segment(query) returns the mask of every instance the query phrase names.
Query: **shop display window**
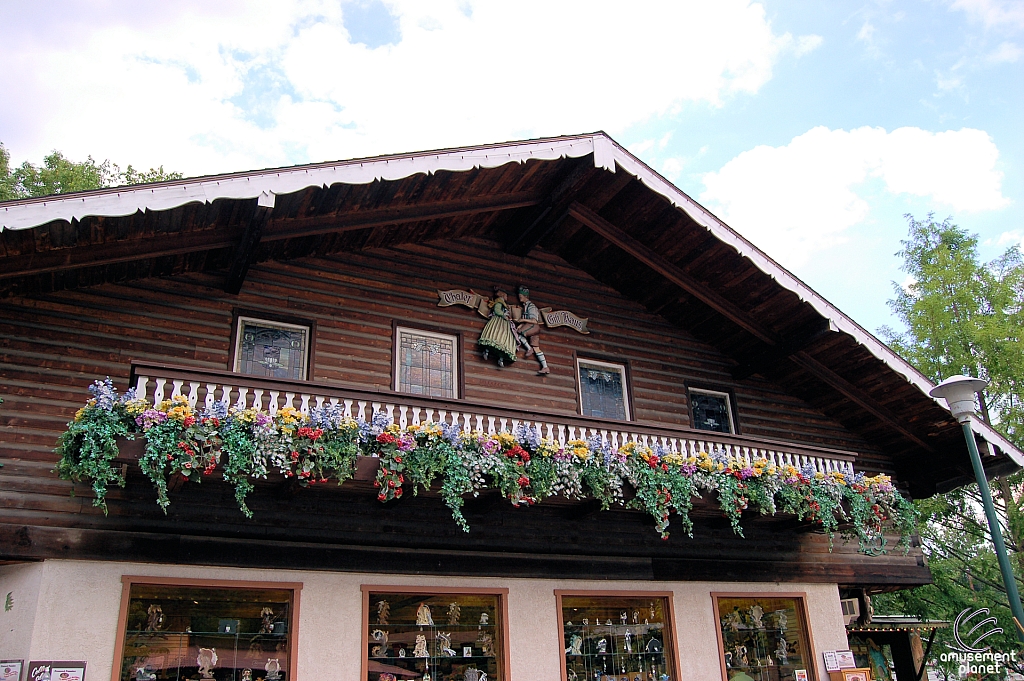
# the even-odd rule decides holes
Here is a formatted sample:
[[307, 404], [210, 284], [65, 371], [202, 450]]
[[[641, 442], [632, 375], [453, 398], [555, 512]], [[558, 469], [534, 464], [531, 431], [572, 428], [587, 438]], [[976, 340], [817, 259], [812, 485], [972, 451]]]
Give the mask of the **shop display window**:
[[366, 681], [397, 681], [403, 679], [422, 681], [505, 681], [507, 675], [505, 602], [508, 591], [407, 589], [390, 587], [364, 587], [364, 672], [362, 678]]
[[671, 594], [630, 593], [590, 595], [555, 591], [558, 599], [564, 654], [563, 681], [672, 681], [677, 678], [672, 625]]
[[714, 594], [720, 630], [721, 659], [725, 681], [815, 681], [814, 658], [810, 645], [803, 598], [799, 596], [779, 595], [745, 595], [741, 596]]
[[245, 588], [228, 583], [194, 585], [145, 583], [126, 578], [126, 597], [122, 604], [122, 620], [118, 654], [121, 681], [155, 681], [197, 679], [224, 681], [293, 681], [294, 643], [298, 585], [286, 584]]

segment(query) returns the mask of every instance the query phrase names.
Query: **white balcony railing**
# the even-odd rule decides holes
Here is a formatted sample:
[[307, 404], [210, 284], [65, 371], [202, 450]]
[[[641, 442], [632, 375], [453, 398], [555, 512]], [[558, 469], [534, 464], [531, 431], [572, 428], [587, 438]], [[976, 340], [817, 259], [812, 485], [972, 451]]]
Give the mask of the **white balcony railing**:
[[849, 452], [775, 440], [634, 422], [613, 421], [524, 410], [516, 410], [462, 401], [437, 400], [392, 392], [374, 392], [312, 383], [253, 377], [240, 374], [174, 366], [135, 363], [131, 369], [137, 394], [155, 403], [179, 395], [185, 396], [193, 407], [209, 408], [219, 401], [231, 407], [265, 410], [272, 414], [288, 405], [304, 413], [313, 408], [331, 404], [339, 406], [347, 417], [370, 420], [375, 412], [384, 412], [401, 426], [431, 422], [458, 425], [464, 430], [492, 433], [504, 431], [515, 432], [519, 426], [536, 427], [543, 438], [549, 438], [563, 445], [570, 440], [585, 440], [597, 435], [617, 449], [629, 441], [652, 447], [659, 445], [668, 451], [688, 456], [720, 450], [732, 457], [750, 462], [761, 457], [776, 465], [790, 464], [799, 467], [809, 464], [817, 471], [850, 470], [856, 457]]

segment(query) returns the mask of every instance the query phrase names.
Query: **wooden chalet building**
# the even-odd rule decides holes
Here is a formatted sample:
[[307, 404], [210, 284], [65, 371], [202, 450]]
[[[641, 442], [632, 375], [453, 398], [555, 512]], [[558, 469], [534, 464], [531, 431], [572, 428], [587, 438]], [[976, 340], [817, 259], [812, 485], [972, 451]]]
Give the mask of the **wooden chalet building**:
[[[0, 596], [0, 660], [48, 661], [51, 673], [85, 662], [88, 680], [210, 679], [244, 681], [367, 679], [628, 681], [704, 680], [827, 681], [822, 651], [848, 649], [841, 598], [928, 583], [930, 575], [919, 546], [867, 553], [800, 513], [746, 511], [737, 535], [712, 491], [694, 500], [692, 537], [675, 513], [664, 541], [658, 516], [566, 493], [532, 503], [543, 458], [605, 475], [615, 465], [719, 475], [722, 484], [791, 469], [794, 484], [885, 475], [909, 498], [922, 498], [973, 479], [959, 426], [921, 374], [810, 288], [602, 133], [203, 177], [0, 204]], [[138, 461], [148, 441], [160, 464], [213, 454], [162, 450], [146, 428], [179, 422], [196, 429], [229, 411], [247, 438], [264, 426], [307, 443], [264, 463], [271, 469], [245, 498], [253, 517], [243, 514], [216, 458], [201, 483], [183, 482], [184, 468], [169, 477], [166, 514]], [[103, 511], [91, 482], [62, 479], [54, 446], [68, 425], [112, 406], [103, 388], [85, 411], [89, 385], [108, 376], [120, 395], [133, 386], [149, 411], [120, 402], [141, 429], [109, 465], [127, 484], [110, 486]], [[480, 476], [461, 510], [470, 531], [453, 522], [441, 485], [381, 503], [406, 442], [452, 443], [478, 429], [469, 445]], [[317, 454], [313, 425], [329, 420], [356, 439], [355, 478], [340, 485], [293, 465]], [[1021, 453], [984, 423], [973, 426], [993, 475], [1024, 464]], [[521, 465], [528, 474], [497, 490], [500, 466]], [[638, 482], [619, 491], [626, 501], [646, 499]]]

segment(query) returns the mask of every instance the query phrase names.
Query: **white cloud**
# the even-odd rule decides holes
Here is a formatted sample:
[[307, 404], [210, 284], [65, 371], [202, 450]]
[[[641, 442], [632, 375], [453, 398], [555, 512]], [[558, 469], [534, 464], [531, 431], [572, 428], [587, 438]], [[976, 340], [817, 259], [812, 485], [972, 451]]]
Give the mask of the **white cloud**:
[[1020, 29], [1024, 28], [1024, 3], [1019, 0], [953, 0], [950, 4], [951, 8], [964, 11], [973, 19], [981, 21], [988, 27], [1003, 27]]
[[699, 199], [760, 247], [794, 267], [802, 264], [815, 252], [841, 242], [847, 229], [869, 218], [870, 205], [858, 192], [868, 180], [875, 178], [891, 193], [918, 196], [958, 212], [992, 210], [1008, 205], [1009, 201], [1001, 194], [1002, 173], [996, 168], [998, 149], [986, 132], [972, 129], [934, 133], [909, 126], [888, 132], [880, 128], [863, 127], [848, 131], [817, 127], [793, 139], [788, 145], [779, 147], [759, 146], [738, 155], [718, 171], [704, 175], [705, 190]]
[[677, 180], [680, 175], [685, 164], [683, 159], [673, 157], [667, 159], [662, 163], [661, 170], [662, 174], [674, 182]]
[[351, 39], [344, 22], [345, 5], [324, 0], [248, 3], [192, 3], [174, 7], [106, 0], [58, 11], [0, 14], [6, 39], [0, 42], [0, 92], [17, 95], [0, 97], [0, 129], [14, 157], [35, 159], [55, 146], [75, 158], [91, 154], [140, 165], [162, 164], [191, 174], [602, 129], [615, 133], [693, 101], [718, 106], [737, 94], [756, 92], [771, 77], [774, 64], [785, 52], [800, 54], [821, 44], [814, 37], [774, 33], [761, 5], [744, 0], [698, 0], [606, 5], [529, 1], [460, 3], [456, 0], [389, 0], [385, 5], [398, 22], [401, 40], [372, 49]]
[[1004, 63], [1015, 63], [1024, 53], [1020, 47], [1011, 42], [1003, 42], [991, 53], [986, 58], [987, 62], [995, 64]]
[[815, 50], [823, 44], [824, 40], [822, 36], [818, 35], [807, 35], [798, 37], [795, 47], [795, 52], [797, 56], [802, 56]]

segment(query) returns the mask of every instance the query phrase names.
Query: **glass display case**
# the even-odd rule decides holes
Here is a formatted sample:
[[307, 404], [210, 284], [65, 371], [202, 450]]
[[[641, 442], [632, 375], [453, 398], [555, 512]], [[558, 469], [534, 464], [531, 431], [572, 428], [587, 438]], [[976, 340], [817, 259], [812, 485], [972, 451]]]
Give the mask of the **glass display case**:
[[504, 593], [412, 591], [383, 587], [379, 589], [365, 589], [365, 681], [397, 681], [401, 679], [415, 679], [419, 681], [503, 681], [506, 677], [504, 651]]
[[555, 592], [559, 599], [564, 656], [564, 680], [569, 681], [671, 681], [676, 679], [671, 611], [669, 594], [655, 594], [591, 595]]
[[120, 675], [121, 681], [156, 681], [194, 679], [225, 681], [291, 681], [293, 590], [272, 588], [232, 588], [131, 583], [124, 617]]
[[769, 595], [736, 596], [715, 594], [716, 611], [719, 619], [722, 662], [726, 681], [815, 681], [814, 660], [808, 641], [803, 597]]

